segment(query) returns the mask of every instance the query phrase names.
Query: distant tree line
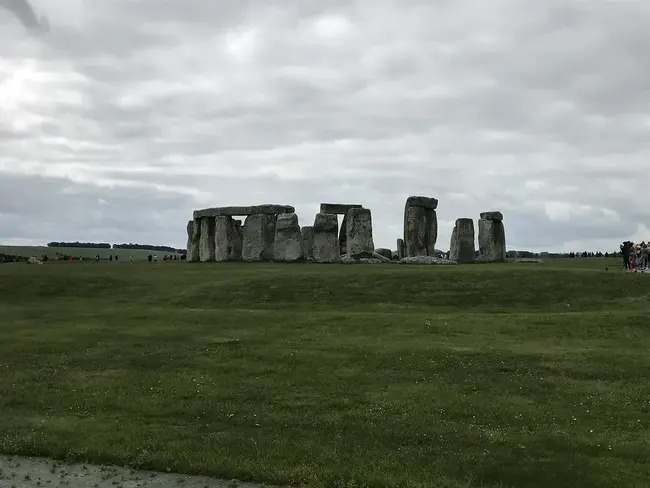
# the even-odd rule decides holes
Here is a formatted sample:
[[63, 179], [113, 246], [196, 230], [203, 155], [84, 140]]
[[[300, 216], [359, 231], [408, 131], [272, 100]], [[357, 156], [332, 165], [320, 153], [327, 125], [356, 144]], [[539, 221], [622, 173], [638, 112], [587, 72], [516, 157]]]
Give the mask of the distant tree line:
[[59, 247], [82, 248], [92, 248], [107, 249], [111, 249], [111, 245], [107, 243], [78, 242], [58, 242], [50, 242], [46, 245], [49, 247]]
[[546, 252], [537, 253], [529, 251], [508, 251], [506, 254], [508, 258], [580, 258], [595, 257], [599, 258], [618, 257], [622, 256], [620, 252], [606, 252], [604, 253], [600, 251], [594, 252], [585, 251], [579, 252], [556, 253]]
[[178, 249], [168, 246], [164, 246], [141, 244], [136, 244], [130, 243], [126, 244], [125, 243], [121, 244], [113, 244], [113, 249], [122, 249], [145, 250], [151, 250], [163, 252], [180, 253], [184, 253], [187, 251], [184, 249]]

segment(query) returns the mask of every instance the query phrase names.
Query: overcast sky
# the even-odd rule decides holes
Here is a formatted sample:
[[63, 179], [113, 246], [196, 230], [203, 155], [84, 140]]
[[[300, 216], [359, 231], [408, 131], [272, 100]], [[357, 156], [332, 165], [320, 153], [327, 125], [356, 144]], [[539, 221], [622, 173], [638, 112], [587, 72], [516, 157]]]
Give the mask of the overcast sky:
[[53, 240], [136, 242], [185, 247], [187, 222], [195, 208], [272, 203], [295, 205], [302, 225], [311, 225], [321, 202], [358, 203], [372, 210], [376, 246], [393, 248], [401, 234], [404, 203], [409, 194], [438, 197], [439, 248], [447, 250], [454, 219], [496, 209], [503, 211], [509, 249], [547, 250], [616, 249], [623, 238], [650, 240], [650, 3], [646, 0], [431, 0], [424, 2], [377, 0], [237, 0], [30, 0], [36, 15], [49, 18], [49, 32], [30, 31], [7, 9], [0, 9], [0, 243], [41, 243]]

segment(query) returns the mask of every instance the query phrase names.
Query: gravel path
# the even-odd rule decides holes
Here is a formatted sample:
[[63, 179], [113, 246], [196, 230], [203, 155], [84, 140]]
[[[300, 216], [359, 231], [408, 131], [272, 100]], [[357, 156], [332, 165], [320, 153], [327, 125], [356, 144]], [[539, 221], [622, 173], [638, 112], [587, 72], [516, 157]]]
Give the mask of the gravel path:
[[266, 485], [221, 480], [200, 476], [193, 476], [135, 470], [110, 466], [101, 466], [84, 463], [80, 464], [68, 464], [43, 458], [32, 457], [0, 456], [0, 488], [45, 488], [49, 487], [86, 488], [174, 488], [178, 487], [189, 488], [261, 488]]

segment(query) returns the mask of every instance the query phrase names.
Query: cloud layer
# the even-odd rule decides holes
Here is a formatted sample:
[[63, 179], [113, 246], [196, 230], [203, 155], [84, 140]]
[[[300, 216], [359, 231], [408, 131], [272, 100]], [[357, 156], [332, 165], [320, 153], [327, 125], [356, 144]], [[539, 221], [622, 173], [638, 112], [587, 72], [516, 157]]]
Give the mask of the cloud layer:
[[360, 203], [372, 209], [376, 246], [393, 248], [402, 231], [403, 204], [410, 194], [439, 198], [439, 248], [447, 249], [454, 220], [497, 208], [504, 213], [509, 248], [544, 250], [613, 250], [623, 238], [650, 239], [650, 30], [650, 3], [561, 0], [522, 2], [515, 0], [439, 0], [432, 2], [291, 0], [278, 7], [262, 1], [160, 0], [89, 2], [81, 0], [32, 0], [35, 11], [50, 18], [51, 30], [36, 37], [5, 10], [0, 10], [0, 242], [64, 240], [132, 241], [184, 246], [186, 222], [193, 209], [209, 206], [275, 203], [295, 205], [302, 225], [311, 224], [321, 202]]

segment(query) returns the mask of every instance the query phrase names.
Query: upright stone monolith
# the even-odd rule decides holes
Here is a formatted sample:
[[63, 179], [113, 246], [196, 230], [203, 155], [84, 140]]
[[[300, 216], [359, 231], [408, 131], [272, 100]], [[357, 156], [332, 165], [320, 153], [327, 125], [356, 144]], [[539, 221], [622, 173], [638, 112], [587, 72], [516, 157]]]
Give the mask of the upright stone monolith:
[[198, 262], [200, 259], [199, 252], [199, 248], [200, 230], [201, 226], [198, 219], [193, 219], [188, 222], [187, 227], [188, 240], [187, 245], [187, 256], [186, 258], [187, 262]]
[[481, 213], [478, 223], [479, 258], [481, 261], [492, 262], [506, 261], [506, 239], [502, 212], [487, 212]]
[[314, 237], [314, 230], [313, 226], [302, 226], [301, 230], [303, 245], [303, 251], [306, 261], [313, 261], [314, 257], [313, 249]]
[[293, 262], [302, 260], [304, 256], [303, 251], [301, 231], [298, 220], [298, 216], [294, 213], [286, 213], [278, 215], [276, 229], [274, 243], [274, 260], [282, 262]]
[[397, 249], [398, 259], [400, 260], [406, 257], [406, 248], [404, 240], [398, 237], [397, 242]]
[[313, 258], [315, 262], [322, 263], [331, 263], [339, 261], [340, 255], [339, 249], [338, 228], [338, 219], [336, 214], [318, 213], [315, 218], [313, 229]]
[[434, 256], [438, 230], [436, 210], [438, 204], [438, 200], [434, 198], [415, 196], [411, 196], [406, 200], [404, 215], [404, 239], [407, 257], [424, 256]]
[[240, 259], [241, 257], [241, 251], [240, 238], [238, 234], [238, 230], [235, 225], [235, 220], [230, 216], [217, 216], [215, 219], [215, 261], [219, 262]]
[[474, 261], [475, 253], [475, 234], [473, 220], [469, 218], [460, 218], [456, 220], [452, 233], [450, 245], [450, 252], [449, 259], [461, 263], [466, 263]]
[[199, 256], [199, 260], [202, 262], [211, 261], [215, 261], [215, 219], [211, 217], [200, 218]]
[[277, 215], [271, 214], [252, 214], [247, 217], [242, 228], [242, 259], [246, 261], [251, 261], [274, 260], [274, 244], [277, 219]]
[[346, 215], [346, 226], [347, 255], [352, 258], [367, 257], [372, 257], [375, 248], [374, 246], [371, 211], [364, 208], [351, 208]]

